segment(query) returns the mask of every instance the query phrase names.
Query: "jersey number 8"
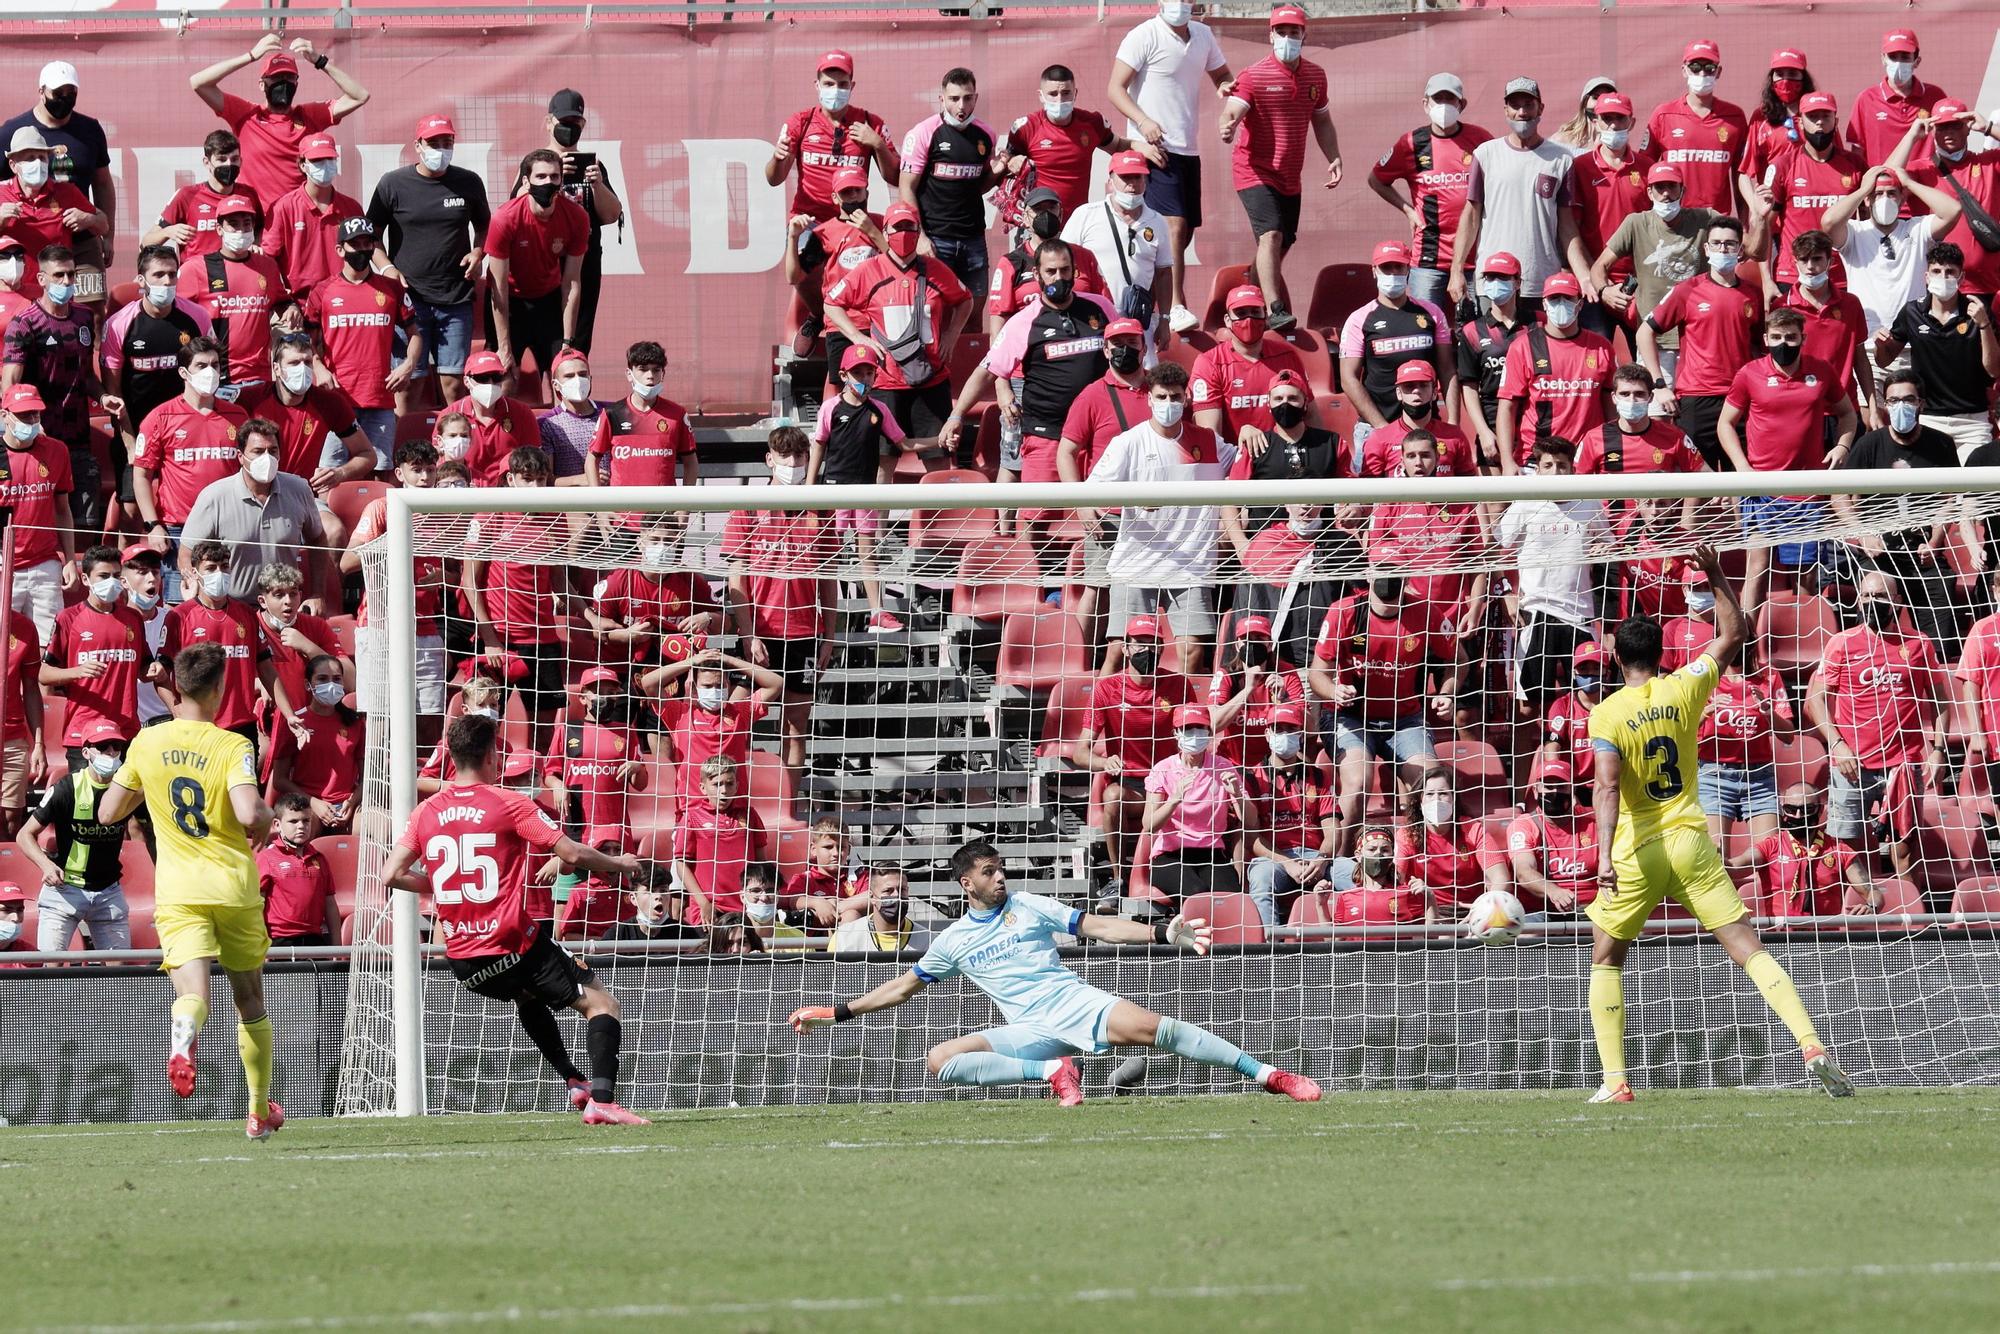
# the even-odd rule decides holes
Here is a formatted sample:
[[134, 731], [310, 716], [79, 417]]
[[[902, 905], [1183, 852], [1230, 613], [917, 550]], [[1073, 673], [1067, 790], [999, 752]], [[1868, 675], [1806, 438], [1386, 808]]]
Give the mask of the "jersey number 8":
[[[445, 905], [465, 902], [480, 904], [492, 902], [499, 897], [499, 865], [487, 852], [497, 841], [492, 834], [467, 834], [462, 836], [436, 835], [426, 845], [424, 859], [430, 870], [434, 902]], [[462, 871], [467, 883], [447, 889], [447, 883], [459, 877]]]
[[206, 801], [205, 790], [199, 781], [190, 777], [177, 777], [170, 783], [168, 792], [173, 822], [180, 831], [192, 839], [207, 838], [210, 829], [205, 811]]

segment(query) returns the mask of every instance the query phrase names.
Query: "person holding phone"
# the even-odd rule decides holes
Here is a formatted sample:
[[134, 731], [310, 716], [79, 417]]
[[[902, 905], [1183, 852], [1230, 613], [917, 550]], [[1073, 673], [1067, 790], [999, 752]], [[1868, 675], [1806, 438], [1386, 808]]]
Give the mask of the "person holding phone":
[[[577, 150], [587, 125], [584, 97], [577, 91], [562, 88], [550, 99], [546, 120], [550, 149], [562, 157], [561, 193], [582, 207], [590, 222], [588, 245], [579, 279], [580, 305], [571, 346], [588, 355], [602, 282], [603, 228], [622, 223], [623, 205], [595, 153]], [[525, 175], [519, 175], [510, 192], [510, 198], [521, 193], [527, 184]]]

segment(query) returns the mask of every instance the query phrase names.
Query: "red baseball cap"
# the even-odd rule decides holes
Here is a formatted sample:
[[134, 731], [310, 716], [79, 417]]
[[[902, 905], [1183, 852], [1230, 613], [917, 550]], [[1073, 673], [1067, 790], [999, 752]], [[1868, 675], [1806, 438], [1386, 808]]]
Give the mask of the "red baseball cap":
[[889, 230], [899, 223], [908, 222], [921, 226], [921, 218], [917, 207], [904, 201], [899, 201], [887, 206], [882, 216], [883, 231]]
[[30, 384], [22, 383], [9, 388], [0, 397], [0, 407], [10, 412], [45, 411], [45, 406], [36, 388]]
[[416, 125], [415, 139], [421, 141], [441, 135], [456, 137], [455, 127], [448, 116], [441, 114], [431, 114], [420, 119]]
[[1250, 615], [1242, 618], [1238, 623], [1236, 629], [1237, 638], [1261, 637], [1267, 639], [1272, 638], [1272, 626], [1268, 617], [1261, 615]]
[[1171, 716], [1171, 722], [1173, 727], [1199, 726], [1206, 727], [1211, 725], [1211, 716], [1207, 706], [1200, 704], [1181, 704], [1174, 709]]
[[1574, 783], [1574, 769], [1568, 761], [1560, 759], [1548, 759], [1541, 764], [1539, 770], [1539, 781], [1543, 783]]
[[1410, 262], [1408, 247], [1405, 243], [1394, 241], [1378, 242], [1373, 249], [1370, 264], [1374, 266], [1395, 263], [1407, 266]]
[[1631, 99], [1628, 95], [1614, 90], [1601, 93], [1595, 103], [1595, 112], [1600, 115], [1612, 114], [1635, 115], [1634, 107]]
[[20, 237], [10, 234], [0, 234], [0, 250], [25, 250], [25, 245]]
[[325, 134], [315, 134], [307, 137], [300, 143], [299, 156], [305, 160], [321, 160], [338, 157], [339, 151], [337, 142], [332, 136]]
[[1718, 44], [1711, 39], [1699, 39], [1688, 44], [1684, 49], [1682, 63], [1689, 63], [1699, 59], [1720, 63], [1720, 53]]
[[1267, 726], [1278, 726], [1303, 727], [1304, 721], [1304, 707], [1298, 703], [1288, 702], [1274, 705], [1267, 714]]
[[1574, 652], [1572, 662], [1573, 669], [1579, 669], [1587, 665], [1601, 666], [1605, 662], [1603, 645], [1596, 641], [1586, 641], [1578, 646]]
[[1685, 184], [1685, 178], [1679, 167], [1670, 163], [1661, 162], [1653, 165], [1649, 170], [1647, 176], [1647, 185], [1652, 185], [1662, 183]]
[[148, 561], [157, 565], [161, 560], [161, 553], [143, 541], [127, 544], [121, 551], [121, 564], [128, 565]]
[[552, 360], [551, 373], [559, 373], [566, 365], [581, 364], [587, 375], [589, 368], [587, 354], [575, 348], [564, 348], [557, 352]]
[[476, 375], [489, 374], [505, 374], [506, 364], [496, 352], [483, 349], [469, 354], [464, 367], [464, 376], [468, 378]]
[[1961, 99], [1947, 97], [1939, 100], [1930, 113], [1932, 124], [1964, 122], [1972, 119], [1973, 114], [1969, 106]]
[[1397, 369], [1394, 382], [1398, 385], [1409, 383], [1429, 382], [1435, 383], [1437, 379], [1436, 369], [1428, 359], [1414, 359], [1402, 363]]
[[1837, 99], [1832, 93], [1821, 90], [1816, 90], [1804, 95], [1799, 104], [1799, 111], [1801, 115], [1819, 112], [1836, 113], [1838, 108]]
[[852, 77], [854, 73], [854, 65], [853, 58], [847, 52], [836, 49], [827, 52], [820, 58], [816, 66], [816, 73], [830, 69], [837, 70]]
[[872, 347], [858, 344], [849, 347], [844, 353], [839, 367], [843, 372], [860, 365], [872, 366], [879, 369], [881, 365], [881, 358]]
[[1561, 295], [1581, 297], [1581, 284], [1573, 273], [1566, 271], [1558, 271], [1544, 280], [1544, 296], [1557, 296]]
[[1479, 272], [1519, 277], [1522, 271], [1518, 258], [1508, 252], [1501, 251], [1492, 253], [1479, 267]]
[[0, 903], [25, 902], [27, 897], [24, 890], [17, 884], [10, 882], [0, 882]]
[[1906, 51], [1916, 55], [1920, 50], [1917, 34], [1912, 29], [1896, 29], [1885, 33], [1882, 38], [1881, 53], [1886, 54]]
[[97, 745], [114, 741], [122, 743], [129, 741], [124, 729], [115, 722], [106, 718], [101, 718], [86, 726], [80, 738], [80, 745]]
[[1875, 170], [1873, 177], [1873, 190], [1878, 192], [1885, 188], [1901, 191], [1902, 183], [1893, 170], [1885, 167]]
[[533, 751], [525, 748], [520, 751], [511, 751], [507, 754], [502, 775], [504, 781], [517, 781], [532, 776], [536, 766], [536, 756]]
[[1134, 150], [1114, 154], [1110, 161], [1109, 168], [1110, 174], [1123, 176], [1150, 175], [1151, 164], [1144, 156]]
[[249, 215], [255, 217], [259, 212], [257, 205], [246, 196], [238, 195], [230, 195], [222, 200], [215, 211], [218, 219], [232, 216]]
[[292, 55], [281, 50], [271, 52], [264, 60], [260, 69], [260, 79], [267, 79], [283, 74], [298, 75], [299, 69], [296, 61]]
[[578, 679], [576, 687], [579, 691], [603, 684], [622, 685], [622, 678], [615, 670], [600, 665], [587, 671]]
[[831, 190], [836, 194], [847, 189], [868, 189], [869, 179], [865, 172], [850, 167], [837, 172], [833, 179]]
[[1269, 382], [1269, 386], [1285, 385], [1298, 388], [1310, 396], [1310, 389], [1305, 380], [1299, 373], [1289, 369], [1278, 371]]
[[1128, 640], [1140, 639], [1158, 641], [1163, 637], [1157, 619], [1151, 616], [1137, 616], [1129, 619], [1125, 627], [1123, 637]]
[[1807, 69], [1807, 59], [1803, 52], [1794, 48], [1782, 48], [1773, 52], [1769, 64], [1770, 69], [1788, 68]]
[[1107, 325], [1102, 336], [1106, 339], [1129, 336], [1143, 338], [1145, 334], [1145, 327], [1135, 319], [1127, 317], [1114, 320]]
[[1234, 288], [1228, 293], [1224, 308], [1226, 312], [1247, 308], [1265, 308], [1267, 304], [1262, 290], [1256, 286], [1246, 284]]
[[1274, 28], [1281, 25], [1293, 24], [1304, 27], [1308, 21], [1305, 11], [1298, 6], [1288, 4], [1275, 7], [1269, 19], [1269, 26]]

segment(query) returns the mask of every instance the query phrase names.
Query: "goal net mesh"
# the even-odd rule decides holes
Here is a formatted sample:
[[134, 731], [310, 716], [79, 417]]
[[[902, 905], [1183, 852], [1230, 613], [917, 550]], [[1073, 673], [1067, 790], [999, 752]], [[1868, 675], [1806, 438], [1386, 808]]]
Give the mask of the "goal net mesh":
[[[1708, 544], [1755, 603], [1752, 645], [1710, 700], [1697, 755], [1674, 755], [1651, 782], [1697, 795], [1741, 894], [1849, 1069], [1863, 1082], [1943, 1084], [2000, 1080], [1994, 1053], [1996, 838], [1986, 739], [2000, 678], [1986, 538], [1996, 494], [1962, 489], [1781, 500], [1611, 491], [1602, 479], [1542, 480], [1559, 499], [1384, 500], [1381, 485], [1300, 482], [1287, 504], [1139, 503], [1106, 486], [1095, 511], [993, 507], [995, 494], [949, 484], [896, 487], [881, 510], [737, 509], [558, 512], [511, 506], [507, 490], [479, 492], [479, 511], [412, 515], [415, 593], [385, 632], [410, 638], [421, 684], [409, 727], [422, 796], [444, 777], [435, 739], [470, 704], [502, 716], [508, 783], [550, 804], [573, 837], [639, 855], [648, 893], [538, 867], [560, 938], [603, 976], [624, 1007], [626, 1102], [644, 1108], [944, 1096], [922, 1063], [929, 1044], [1002, 1021], [970, 984], [946, 981], [903, 1008], [802, 1040], [782, 1025], [791, 1008], [853, 996], [906, 968], [965, 907], [946, 863], [960, 843], [984, 837], [1002, 850], [1012, 886], [1094, 912], [1202, 915], [1217, 928], [1215, 958], [1082, 946], [1065, 957], [1091, 982], [1290, 1062], [1331, 1087], [1582, 1087], [1596, 1076], [1584, 1001], [1596, 861], [1588, 708], [1620, 683], [1609, 633], [1629, 613], [1660, 621], [1667, 668], [1695, 661], [1713, 633], [1712, 595], [1690, 554]], [[1634, 1079], [1659, 1084], [1800, 1085], [1804, 1074], [1755, 990], [1671, 901], [1656, 913], [1627, 970]], [[379, 874], [394, 839], [389, 718], [370, 716], [340, 1110], [379, 1114], [395, 1106], [393, 914]], [[563, 1095], [504, 1007], [464, 992], [430, 953], [419, 984], [429, 1110], [557, 1109]], [[1171, 1058], [1086, 1060], [1086, 1078], [1158, 1093], [1240, 1086]], [[1485, 890], [1507, 889], [1529, 915], [1517, 945], [1485, 949], [1467, 939], [1466, 912]], [[389, 557], [381, 540], [363, 558], [371, 606], [383, 609]]]

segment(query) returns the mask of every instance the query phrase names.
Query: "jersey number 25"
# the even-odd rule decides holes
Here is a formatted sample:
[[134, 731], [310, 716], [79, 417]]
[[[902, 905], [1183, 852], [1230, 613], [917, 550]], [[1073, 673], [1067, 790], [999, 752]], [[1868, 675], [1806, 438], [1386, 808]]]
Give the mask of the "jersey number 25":
[[499, 895], [499, 866], [487, 852], [497, 840], [492, 834], [441, 835], [433, 837], [425, 847], [424, 859], [429, 868], [435, 903], [456, 904], [462, 901], [477, 904], [493, 902]]

